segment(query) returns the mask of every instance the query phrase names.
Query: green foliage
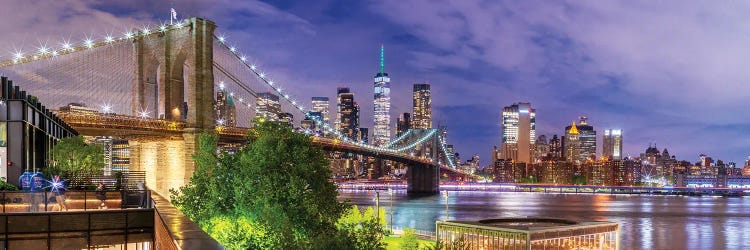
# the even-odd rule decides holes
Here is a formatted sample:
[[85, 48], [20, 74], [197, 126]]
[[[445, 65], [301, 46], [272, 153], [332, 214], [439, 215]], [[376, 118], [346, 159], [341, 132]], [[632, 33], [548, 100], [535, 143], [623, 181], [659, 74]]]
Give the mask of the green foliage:
[[0, 191], [18, 191], [19, 189], [18, 187], [12, 184], [6, 182], [2, 180], [0, 180]]
[[98, 175], [102, 173], [104, 165], [104, 149], [102, 145], [96, 144], [86, 144], [82, 136], [62, 138], [52, 149], [52, 157], [55, 163], [48, 167], [44, 171], [47, 176], [58, 175], [68, 178], [75, 175], [82, 176]]
[[576, 185], [585, 185], [587, 181], [585, 176], [581, 175], [574, 175], [572, 178], [572, 183]]
[[404, 231], [403, 235], [401, 237], [401, 242], [400, 249], [405, 250], [418, 250], [419, 248], [419, 242], [417, 238], [417, 234], [415, 230], [410, 228], [405, 228]]
[[523, 183], [537, 183], [539, 182], [537, 178], [534, 176], [528, 176], [530, 177], [525, 177], [520, 179], [520, 182]]
[[205, 231], [224, 246], [226, 249], [233, 250], [256, 249], [268, 249], [278, 244], [278, 239], [271, 234], [260, 224], [252, 220], [247, 216], [228, 215], [230, 216], [219, 215], [211, 218], [202, 225], [204, 231]]
[[[353, 246], [352, 249], [363, 250], [372, 250], [385, 249], [385, 245], [382, 241], [384, 232], [383, 228], [384, 224], [378, 222], [379, 218], [375, 217], [375, 213], [373, 208], [369, 207], [361, 215], [358, 206], [351, 206], [337, 222], [336, 226], [339, 231], [338, 238], [349, 241], [347, 245]], [[384, 216], [384, 209], [381, 210]], [[382, 218], [381, 222], [385, 220]]]
[[[353, 247], [362, 239], [369, 238], [369, 244], [378, 244], [382, 236], [382, 227], [375, 218], [364, 221], [364, 216], [357, 211], [356, 215], [347, 209], [348, 205], [337, 201], [338, 193], [334, 184], [328, 181], [330, 174], [327, 157], [321, 149], [313, 145], [311, 139], [305, 135], [293, 132], [288, 125], [276, 122], [260, 122], [249, 132], [250, 143], [234, 154], [217, 151], [217, 136], [206, 134], [199, 136], [198, 151], [193, 157], [196, 164], [196, 169], [188, 185], [177, 190], [171, 190], [172, 201], [186, 216], [202, 225], [209, 234], [228, 248], [301, 249], [382, 249]], [[227, 222], [245, 220], [243, 228], [234, 228]], [[344, 231], [337, 227], [341, 218], [347, 226], [355, 223], [358, 227], [346, 227]], [[385, 213], [383, 209], [381, 223], [385, 223]], [[346, 209], [347, 214], [342, 217]]]

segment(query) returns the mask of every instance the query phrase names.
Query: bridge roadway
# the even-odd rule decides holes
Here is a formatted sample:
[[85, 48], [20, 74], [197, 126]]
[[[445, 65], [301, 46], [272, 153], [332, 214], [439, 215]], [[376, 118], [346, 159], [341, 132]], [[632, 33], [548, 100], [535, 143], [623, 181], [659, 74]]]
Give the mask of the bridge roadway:
[[[180, 121], [174, 121], [114, 114], [91, 113], [62, 111], [54, 111], [56, 115], [70, 125], [81, 134], [92, 136], [116, 136], [128, 139], [142, 141], [151, 141], [175, 139], [182, 139], [182, 134], [187, 130], [187, 123]], [[402, 163], [412, 166], [434, 167], [438, 165], [430, 159], [412, 156], [406, 153], [381, 150], [374, 148], [368, 148], [334, 139], [319, 137], [313, 137], [313, 144], [320, 146], [327, 151], [352, 153], [384, 159]], [[216, 130], [222, 142], [233, 142], [238, 143], [246, 140], [248, 128], [218, 126]]]

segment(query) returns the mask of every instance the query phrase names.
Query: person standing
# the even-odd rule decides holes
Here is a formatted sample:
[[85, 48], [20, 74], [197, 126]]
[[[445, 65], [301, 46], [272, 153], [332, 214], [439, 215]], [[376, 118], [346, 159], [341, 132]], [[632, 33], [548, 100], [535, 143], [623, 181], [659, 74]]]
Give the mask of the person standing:
[[99, 182], [96, 189], [96, 196], [100, 201], [99, 209], [106, 209], [107, 207], [105, 201], [106, 203], [106, 189], [105, 185], [101, 182]]
[[64, 182], [60, 177], [59, 175], [55, 175], [52, 180], [52, 192], [54, 193], [56, 202], [57, 202], [59, 209], [59, 211], [63, 211], [63, 208], [66, 212], [68, 209], [65, 203], [66, 202], [65, 187]]

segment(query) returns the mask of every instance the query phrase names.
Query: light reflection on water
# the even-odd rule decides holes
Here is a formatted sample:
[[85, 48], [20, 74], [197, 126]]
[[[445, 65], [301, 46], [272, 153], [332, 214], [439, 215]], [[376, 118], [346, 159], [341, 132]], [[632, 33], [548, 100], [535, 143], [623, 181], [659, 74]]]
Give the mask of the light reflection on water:
[[[621, 249], [750, 249], [750, 226], [750, 198], [698, 197], [635, 195], [569, 194], [473, 192], [449, 192], [448, 203], [448, 216], [450, 220], [467, 220], [485, 218], [517, 216], [529, 216], [563, 218], [577, 220], [603, 220], [617, 222], [621, 224]], [[421, 197], [410, 197], [403, 191], [399, 191], [394, 194], [393, 202], [394, 212], [393, 222], [395, 226], [416, 228], [422, 230], [435, 231], [435, 220], [444, 220], [446, 216], [445, 198], [440, 195]], [[340, 192], [340, 199], [362, 206], [374, 206], [375, 191], [353, 191], [345, 190]], [[381, 191], [381, 207], [388, 209], [390, 204], [387, 192]]]

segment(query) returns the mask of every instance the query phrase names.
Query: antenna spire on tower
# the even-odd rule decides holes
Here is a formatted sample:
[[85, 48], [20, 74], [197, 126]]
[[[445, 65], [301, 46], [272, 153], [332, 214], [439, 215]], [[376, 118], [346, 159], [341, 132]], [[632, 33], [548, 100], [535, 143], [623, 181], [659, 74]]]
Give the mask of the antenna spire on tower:
[[384, 74], [384, 46], [385, 45], [381, 44], [380, 49], [380, 73], [383, 74]]

